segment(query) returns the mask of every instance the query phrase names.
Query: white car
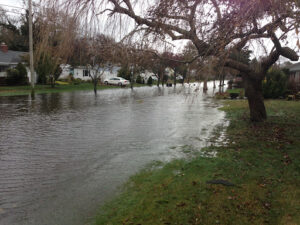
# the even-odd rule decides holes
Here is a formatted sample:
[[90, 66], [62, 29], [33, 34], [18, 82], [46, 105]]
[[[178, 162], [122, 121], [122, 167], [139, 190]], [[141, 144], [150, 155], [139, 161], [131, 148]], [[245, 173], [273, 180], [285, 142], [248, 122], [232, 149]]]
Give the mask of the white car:
[[123, 78], [119, 77], [115, 77], [107, 79], [104, 80], [104, 84], [108, 85], [112, 85], [125, 86], [130, 84], [131, 83], [127, 80]]

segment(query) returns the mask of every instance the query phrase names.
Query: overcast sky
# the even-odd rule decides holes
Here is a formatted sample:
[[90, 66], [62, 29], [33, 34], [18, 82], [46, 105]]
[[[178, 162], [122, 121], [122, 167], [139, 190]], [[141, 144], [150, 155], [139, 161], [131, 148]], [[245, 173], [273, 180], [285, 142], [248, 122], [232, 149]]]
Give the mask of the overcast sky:
[[23, 2], [22, 4], [23, 0], [0, 0], [0, 4], [3, 4], [13, 6], [22, 6], [23, 4]]
[[19, 8], [19, 7], [23, 8], [24, 7], [23, 0], [0, 0], [0, 7], [5, 9], [6, 10], [7, 10], [10, 15], [19, 15], [16, 13], [20, 12], [25, 11]]

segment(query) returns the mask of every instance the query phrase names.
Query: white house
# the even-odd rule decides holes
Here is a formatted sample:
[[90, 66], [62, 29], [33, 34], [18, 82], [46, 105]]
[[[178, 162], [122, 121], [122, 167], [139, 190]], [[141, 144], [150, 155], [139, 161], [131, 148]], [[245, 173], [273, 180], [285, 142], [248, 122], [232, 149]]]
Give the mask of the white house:
[[290, 71], [289, 78], [289, 82], [293, 83], [295, 84], [297, 89], [300, 90], [300, 63], [298, 63], [291, 65], [289, 68], [289, 73]]
[[60, 67], [62, 71], [59, 78], [62, 79], [67, 79], [70, 74], [73, 74], [73, 70], [71, 66], [72, 65], [66, 64], [61, 64]]
[[151, 72], [147, 70], [146, 71], [140, 74], [140, 75], [144, 80], [146, 83], [151, 76], [152, 78], [152, 80], [158, 80], [158, 79], [153, 72]]
[[92, 79], [91, 76], [91, 75], [95, 73], [96, 71], [95, 69], [89, 68], [85, 66], [78, 66], [73, 69], [73, 75], [74, 79], [77, 79], [78, 78], [82, 80], [87, 81]]
[[[74, 68], [67, 64], [61, 64], [62, 72], [60, 76], [60, 78], [64, 79], [67, 78], [70, 73], [73, 74], [74, 79], [80, 78], [81, 79], [87, 81], [93, 79], [90, 77], [94, 75], [97, 69], [95, 67], [93, 68], [89, 68], [86, 66], [78, 66]], [[101, 81], [103, 81], [106, 79], [112, 78], [113, 77], [117, 77], [120, 67], [116, 66], [112, 66], [110, 67], [102, 67], [98, 69], [98, 72], [101, 76]]]
[[[28, 52], [13, 51], [9, 50], [7, 45], [5, 43], [1, 43], [0, 48], [0, 79], [4, 80], [6, 76], [7, 78], [7, 72], [6, 74], [7, 69], [16, 67], [18, 64], [18, 63], [22, 62], [22, 58], [28, 54]], [[28, 67], [26, 67], [27, 71], [27, 73], [28, 81], [31, 82], [31, 75], [30, 71]], [[37, 81], [37, 77], [35, 75], [35, 77]]]
[[[105, 79], [109, 79], [113, 77], [117, 77], [118, 75], [118, 71], [122, 68], [118, 66], [107, 66], [109, 67], [100, 68], [99, 71], [101, 73], [103, 73], [101, 77], [101, 79], [102, 83]], [[104, 69], [104, 73], [103, 71]]]

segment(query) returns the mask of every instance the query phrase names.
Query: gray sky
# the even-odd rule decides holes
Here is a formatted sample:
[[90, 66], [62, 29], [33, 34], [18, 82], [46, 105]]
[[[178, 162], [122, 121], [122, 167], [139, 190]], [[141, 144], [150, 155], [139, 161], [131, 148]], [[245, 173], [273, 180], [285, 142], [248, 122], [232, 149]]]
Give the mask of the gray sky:
[[22, 0], [0, 0], [0, 4], [3, 4], [13, 6], [18, 6], [19, 7], [23, 5]]
[[0, 0], [0, 7], [4, 8], [4, 9], [9, 11], [10, 12], [9, 14], [13, 15], [17, 15], [16, 13], [24, 10], [17, 8], [14, 7], [24, 7], [23, 0]]

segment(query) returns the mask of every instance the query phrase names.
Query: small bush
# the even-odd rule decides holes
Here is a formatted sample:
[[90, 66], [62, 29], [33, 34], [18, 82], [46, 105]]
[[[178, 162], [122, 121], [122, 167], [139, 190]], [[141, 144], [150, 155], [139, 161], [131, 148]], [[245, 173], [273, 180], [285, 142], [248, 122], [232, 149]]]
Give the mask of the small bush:
[[74, 77], [72, 73], [70, 73], [67, 78], [67, 82], [69, 83], [73, 83], [74, 81]]
[[287, 89], [287, 77], [285, 73], [281, 70], [277, 69], [271, 69], [267, 74], [266, 79], [263, 83], [263, 92], [264, 98], [275, 98], [284, 97]]
[[124, 67], [122, 67], [118, 72], [118, 77], [121, 77], [127, 80], [131, 80], [130, 77], [131, 77], [131, 73], [129, 69], [130, 68]]
[[218, 92], [215, 94], [215, 98], [218, 99], [228, 99], [230, 95], [230, 93], [226, 92]]
[[142, 84], [142, 77], [139, 75], [138, 74], [136, 81], [137, 82], [135, 83]]
[[27, 71], [25, 66], [21, 63], [19, 63], [16, 68], [12, 68], [7, 70], [7, 74], [6, 83], [9, 85], [23, 85], [28, 84]]
[[164, 75], [163, 78], [164, 83], [166, 83], [168, 81], [169, 77], [168, 75]]
[[78, 85], [82, 83], [83, 81], [79, 78], [75, 78], [77, 79], [74, 79], [73, 83], [74, 85]]
[[147, 81], [147, 85], [151, 85], [150, 86], [153, 84], [153, 80], [151, 76], [150, 76]]

